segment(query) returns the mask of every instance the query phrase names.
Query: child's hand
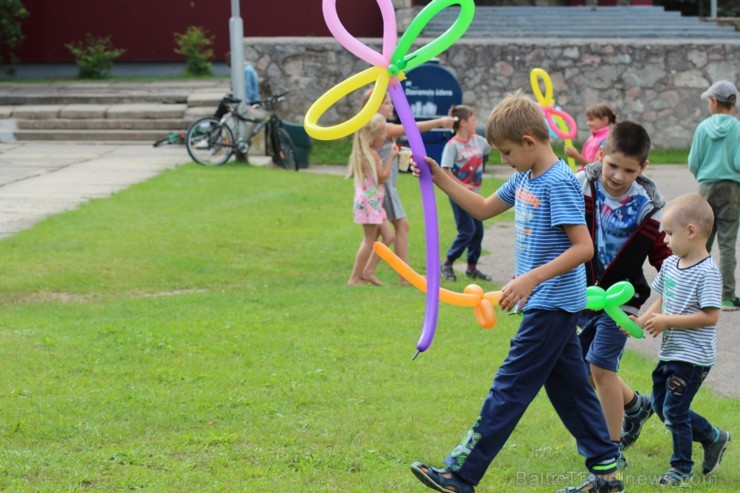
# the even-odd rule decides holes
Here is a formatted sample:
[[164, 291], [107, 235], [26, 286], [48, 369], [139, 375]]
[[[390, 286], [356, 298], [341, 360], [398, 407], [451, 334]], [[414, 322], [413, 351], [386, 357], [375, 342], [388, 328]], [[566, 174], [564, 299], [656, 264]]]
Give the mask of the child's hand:
[[666, 316], [661, 314], [650, 314], [644, 325], [644, 329], [649, 333], [655, 338], [662, 332], [671, 327], [670, 326]]
[[567, 157], [574, 158], [578, 157], [579, 153], [578, 152], [575, 148], [571, 147], [565, 147], [565, 153]]
[[[431, 174], [434, 179], [437, 173], [441, 172], [441, 169], [436, 161], [430, 157], [425, 157], [425, 161], [429, 167]], [[410, 169], [413, 175], [418, 178], [420, 175], [420, 170], [412, 157], [410, 161]]]
[[502, 289], [502, 295], [499, 301], [499, 306], [504, 310], [508, 312], [512, 310], [521, 310], [525, 305], [529, 297], [536, 286], [536, 282], [526, 274], [524, 274], [507, 283]]
[[457, 117], [447, 116], [446, 117], [442, 117], [440, 120], [440, 127], [443, 128], [452, 128], [454, 124], [457, 119]]
[[400, 147], [396, 144], [395, 144], [391, 146], [390, 153], [391, 159], [395, 158], [399, 153], [400, 151]]
[[[628, 317], [636, 323], [642, 328], [643, 328], [640, 319], [633, 315], [629, 314], [628, 313]], [[633, 337], [630, 333], [620, 326], [618, 325], [617, 327], [622, 334], [628, 337]]]

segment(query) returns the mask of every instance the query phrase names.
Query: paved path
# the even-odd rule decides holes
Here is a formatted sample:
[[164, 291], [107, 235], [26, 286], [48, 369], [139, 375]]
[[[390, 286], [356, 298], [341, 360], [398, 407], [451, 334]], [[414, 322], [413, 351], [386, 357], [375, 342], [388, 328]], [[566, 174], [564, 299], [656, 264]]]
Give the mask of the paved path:
[[[154, 176], [163, 171], [189, 160], [182, 146], [167, 146], [155, 148], [147, 144], [90, 144], [47, 142], [17, 142], [10, 144], [0, 144], [0, 240], [28, 228], [49, 215], [73, 209], [89, 199], [108, 197], [117, 191]], [[740, 371], [740, 312], [722, 312], [718, 331], [719, 347], [717, 364], [708, 377], [707, 384], [719, 394], [740, 398], [740, 387], [736, 378]], [[511, 276], [514, 263], [513, 224], [497, 222], [487, 225], [483, 248], [494, 254], [484, 256], [480, 262], [481, 269], [492, 275], [496, 284], [504, 284]], [[696, 183], [685, 166], [651, 166], [646, 173], [661, 186], [668, 199], [696, 190]], [[659, 339], [630, 340], [628, 347], [645, 353], [656, 359]], [[343, 167], [312, 165], [303, 173], [344, 173]], [[495, 176], [505, 178], [511, 173], [507, 167], [492, 167]], [[654, 269], [648, 265], [646, 271], [650, 279], [654, 278]], [[740, 268], [735, 275], [740, 279]]]

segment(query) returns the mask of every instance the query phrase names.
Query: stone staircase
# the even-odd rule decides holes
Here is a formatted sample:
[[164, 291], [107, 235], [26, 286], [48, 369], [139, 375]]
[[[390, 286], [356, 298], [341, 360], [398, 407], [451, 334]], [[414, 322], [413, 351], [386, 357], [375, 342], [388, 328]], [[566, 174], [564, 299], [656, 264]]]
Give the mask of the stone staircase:
[[196, 119], [213, 113], [222, 97], [230, 90], [229, 79], [209, 79], [203, 80], [136, 82], [78, 82], [1, 84], [0, 89], [0, 141], [24, 140], [105, 141], [138, 141], [153, 142], [175, 131], [187, 129], [190, 123]]
[[[495, 7], [476, 7], [474, 20], [463, 37], [470, 38], [555, 38], [578, 39], [586, 38], [601, 39], [740, 39], [740, 33], [729, 25], [717, 25], [716, 19], [702, 20], [697, 17], [682, 17], [680, 12], [666, 11], [661, 7], [651, 6], [632, 6], [600, 7], [593, 11], [590, 7], [525, 6]], [[437, 37], [447, 30], [458, 16], [459, 8], [451, 7], [437, 14], [426, 26], [421, 35], [427, 37]]]

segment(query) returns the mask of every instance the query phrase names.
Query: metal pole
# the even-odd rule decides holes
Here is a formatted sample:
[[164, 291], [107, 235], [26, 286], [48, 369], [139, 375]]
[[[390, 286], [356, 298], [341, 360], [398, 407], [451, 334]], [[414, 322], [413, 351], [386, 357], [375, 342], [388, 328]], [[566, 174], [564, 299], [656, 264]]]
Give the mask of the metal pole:
[[[244, 46], [243, 23], [240, 14], [240, 9], [239, 0], [231, 0], [231, 7], [232, 15], [229, 21], [230, 45], [230, 51], [232, 92], [235, 98], [244, 100], [246, 96], [244, 69]], [[237, 130], [239, 139], [244, 139], [246, 135], [246, 128], [243, 122], [239, 122]]]
[[710, 3], [710, 17], [714, 19], [718, 18], [717, 11], [717, 0], [711, 0]]

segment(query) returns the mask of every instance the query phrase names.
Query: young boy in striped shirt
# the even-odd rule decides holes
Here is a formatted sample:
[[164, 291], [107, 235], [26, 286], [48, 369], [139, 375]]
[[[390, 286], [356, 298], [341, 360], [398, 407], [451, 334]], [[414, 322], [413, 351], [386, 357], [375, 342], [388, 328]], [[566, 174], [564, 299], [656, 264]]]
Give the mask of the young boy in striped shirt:
[[710, 204], [698, 194], [689, 194], [677, 198], [667, 204], [663, 216], [663, 227], [668, 245], [674, 254], [666, 259], [651, 287], [661, 296], [637, 321], [653, 337], [663, 334], [659, 354], [659, 362], [652, 375], [653, 381], [652, 406], [671, 433], [673, 440], [673, 454], [670, 460], [671, 467], [657, 482], [663, 485], [679, 486], [693, 476], [692, 441], [701, 443], [704, 450], [703, 474], [708, 475], [715, 471], [731, 438], [729, 433], [712, 426], [706, 419], [690, 409], [692, 401], [715, 361], [717, 349], [716, 326], [722, 304], [722, 280], [720, 272], [706, 248], [706, 241], [712, 229], [714, 218]]
[[[593, 254], [593, 248], [585, 222], [583, 195], [574, 174], [550, 147], [548, 130], [539, 107], [533, 100], [518, 92], [501, 101], [491, 113], [486, 126], [486, 140], [501, 152], [502, 160], [517, 171], [498, 191], [487, 198], [473, 192], [441, 169], [434, 160], [427, 158], [434, 183], [461, 207], [479, 220], [490, 218], [514, 207], [515, 211], [516, 243], [516, 277], [502, 288], [501, 308], [524, 315], [507, 357], [498, 370], [478, 418], [460, 443], [445, 460], [447, 468], [437, 468], [415, 461], [410, 469], [426, 486], [440, 492], [471, 493], [507, 440], [527, 408], [543, 386], [560, 419], [573, 436], [590, 472], [583, 485], [561, 490], [567, 492], [620, 493], [624, 491], [623, 483], [616, 478], [618, 447], [610, 439], [603, 413], [595, 393], [588, 382], [576, 329], [577, 316], [586, 307], [586, 280], [584, 264]], [[412, 170], [418, 177], [419, 169], [414, 165]]]

